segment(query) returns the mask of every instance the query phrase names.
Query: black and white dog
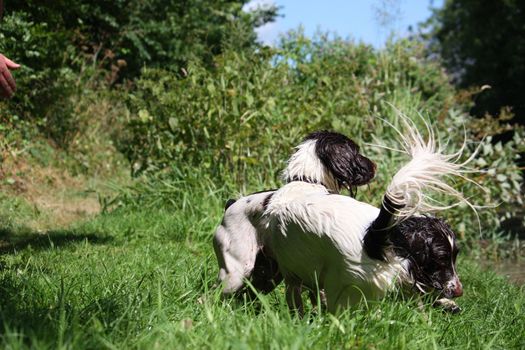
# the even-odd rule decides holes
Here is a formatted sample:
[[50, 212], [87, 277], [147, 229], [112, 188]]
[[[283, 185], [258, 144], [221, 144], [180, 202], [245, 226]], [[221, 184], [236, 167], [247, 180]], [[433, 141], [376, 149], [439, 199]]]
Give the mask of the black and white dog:
[[457, 164], [458, 154], [446, 155], [436, 145], [433, 135], [429, 130], [429, 140], [425, 142], [414, 126], [403, 119], [407, 128], [406, 134], [399, 133], [402, 138], [405, 151], [412, 159], [396, 173], [390, 182], [383, 199], [381, 209], [348, 197], [330, 193], [324, 185], [298, 181], [287, 184], [273, 194], [268, 203], [263, 216], [269, 227], [270, 234], [264, 235], [262, 244], [272, 258], [276, 260], [287, 286], [287, 297], [293, 306], [301, 308], [300, 292], [303, 287], [324, 289], [328, 310], [332, 312], [357, 303], [362, 299], [371, 300], [382, 298], [396, 282], [411, 286], [423, 293], [436, 291], [445, 299], [440, 302], [453, 311], [458, 311], [457, 306], [450, 299], [462, 295], [462, 286], [455, 269], [456, 256], [458, 251], [454, 233], [443, 220], [419, 214], [440, 208], [424, 194], [430, 189], [449, 194], [461, 199], [461, 194], [445, 183], [442, 178], [453, 176], [461, 176], [466, 163]]
[[[331, 161], [323, 160], [323, 153], [316, 150], [332, 144], [331, 137], [325, 144], [314, 137], [306, 140], [292, 157], [285, 172], [286, 185], [276, 191], [261, 193], [242, 198], [227, 208], [224, 219], [216, 232], [214, 244], [220, 267], [219, 277], [223, 283], [225, 294], [241, 289], [244, 279], [257, 274], [255, 267], [258, 253], [264, 253], [265, 268], [270, 274], [261, 273], [263, 281], [273, 274], [277, 276], [273, 282], [278, 283], [281, 274], [287, 286], [287, 299], [292, 307], [302, 308], [300, 293], [303, 288], [324, 290], [328, 310], [333, 312], [363, 300], [380, 299], [396, 282], [413, 287], [422, 293], [437, 291], [444, 299], [440, 302], [453, 311], [458, 308], [450, 299], [462, 295], [462, 286], [455, 270], [456, 246], [454, 233], [443, 220], [421, 214], [437, 208], [425, 194], [426, 190], [431, 189], [461, 197], [459, 193], [445, 183], [443, 177], [460, 176], [465, 165], [454, 163], [459, 154], [445, 155], [437, 148], [431, 132], [425, 143], [413, 125], [406, 123], [408, 131], [402, 137], [405, 150], [412, 159], [393, 176], [384, 196], [381, 209], [348, 197], [337, 194], [341, 187], [350, 187], [366, 183], [373, 177], [375, 168], [372, 162], [361, 159], [361, 170], [353, 175], [357, 182], [351, 183], [328, 170], [327, 163], [344, 164], [337, 151], [325, 152]], [[271, 290], [272, 286], [263, 285], [262, 290]], [[354, 167], [341, 165], [347, 171]], [[279, 274], [274, 274], [277, 265]], [[340, 168], [333, 165], [330, 170]]]
[[[273, 258], [266, 250], [263, 242], [266, 236], [270, 235], [268, 221], [264, 219], [263, 215], [275, 190], [270, 190], [249, 195], [236, 200], [229, 200], [226, 204], [224, 217], [214, 236], [214, 247], [219, 265], [219, 278], [222, 283], [224, 293], [229, 294], [237, 292], [245, 286], [245, 280], [249, 280], [258, 291], [269, 292], [281, 281], [282, 277]], [[284, 183], [301, 182], [316, 184], [323, 187], [330, 193], [339, 193], [342, 188], [346, 188], [352, 193], [359, 186], [369, 183], [375, 175], [375, 164], [367, 158], [360, 154], [358, 145], [342, 134], [325, 131], [311, 133], [303, 141], [289, 160], [283, 175]]]

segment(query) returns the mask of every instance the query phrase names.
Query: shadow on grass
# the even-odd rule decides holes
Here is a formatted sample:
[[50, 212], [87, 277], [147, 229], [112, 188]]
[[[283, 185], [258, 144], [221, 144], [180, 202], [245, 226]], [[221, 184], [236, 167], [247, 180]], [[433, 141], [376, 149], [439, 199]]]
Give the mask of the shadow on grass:
[[105, 244], [113, 240], [112, 237], [103, 234], [95, 233], [79, 233], [72, 230], [60, 230], [44, 232], [36, 232], [26, 229], [19, 229], [15, 230], [10, 228], [0, 228], [0, 254], [11, 254], [22, 249], [30, 248], [34, 250], [41, 250], [52, 249], [73, 244], [87, 241], [91, 244]]
[[[7, 269], [0, 265], [0, 349], [13, 344], [24, 344], [29, 347], [38, 346], [54, 348], [69, 344], [72, 348], [82, 344], [96, 349], [102, 346], [94, 339], [86, 339], [89, 333], [84, 334], [83, 329], [92, 324], [94, 318], [109, 324], [122, 312], [123, 302], [119, 295], [103, 296], [96, 296], [86, 305], [79, 304], [76, 294], [82, 291], [83, 280], [79, 277], [67, 279], [60, 275], [46, 275], [49, 280], [47, 284], [37, 283], [38, 275], [19, 274], [15, 269]], [[92, 233], [73, 230], [55, 230], [42, 233], [23, 227], [17, 228], [0, 228], [0, 256], [7, 255], [26, 250], [32, 252], [64, 248], [85, 243], [101, 245], [113, 242], [113, 238], [103, 233]]]
[[[124, 307], [124, 300], [120, 295], [98, 296], [86, 305], [75, 299], [74, 294], [78, 292], [78, 286], [74, 283], [69, 285], [61, 281], [54, 281], [58, 284], [53, 292], [43, 291], [34, 284], [23, 281], [15, 275], [7, 274], [0, 281], [0, 292], [2, 296], [0, 300], [0, 348], [9, 348], [11, 344], [22, 343], [29, 347], [59, 348], [63, 347], [74, 348], [82, 347], [89, 348], [103, 348], [95, 334], [111, 332], [115, 322], [122, 314]], [[97, 323], [105, 329], [92, 328]]]

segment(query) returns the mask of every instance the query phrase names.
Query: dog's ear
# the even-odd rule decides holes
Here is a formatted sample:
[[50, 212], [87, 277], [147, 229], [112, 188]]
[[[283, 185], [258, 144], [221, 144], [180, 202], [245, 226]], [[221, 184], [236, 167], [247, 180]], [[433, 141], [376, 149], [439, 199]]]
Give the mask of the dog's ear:
[[349, 185], [355, 186], [359, 186], [364, 185], [370, 182], [375, 176], [376, 167], [375, 163], [368, 158], [360, 154], [357, 154], [354, 159], [354, 163], [352, 167], [351, 165], [352, 173], [350, 178], [353, 182]]
[[266, 253], [264, 247], [257, 252], [255, 263], [252, 272], [250, 280], [255, 290], [259, 291], [265, 294], [269, 293], [274, 290], [276, 286], [280, 284], [283, 279], [283, 277], [280, 271], [276, 260], [272, 258]]
[[306, 139], [316, 139], [316, 152], [323, 165], [331, 172], [338, 182], [340, 186], [347, 187], [361, 186], [370, 182], [375, 177], [375, 164], [369, 159], [359, 153], [359, 146], [347, 137], [338, 133], [326, 131], [320, 131], [309, 135]]

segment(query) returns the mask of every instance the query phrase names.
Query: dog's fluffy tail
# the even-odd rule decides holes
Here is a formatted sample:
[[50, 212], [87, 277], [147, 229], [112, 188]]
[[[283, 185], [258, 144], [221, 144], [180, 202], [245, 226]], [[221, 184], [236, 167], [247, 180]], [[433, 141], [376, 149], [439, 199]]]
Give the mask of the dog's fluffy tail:
[[[426, 142], [412, 121], [399, 113], [400, 119], [404, 125], [405, 132], [402, 132], [389, 122], [384, 121], [399, 134], [402, 146], [401, 152], [406, 153], [410, 158], [409, 162], [400, 169], [393, 177], [385, 193], [379, 215], [370, 227], [364, 239], [364, 247], [370, 257], [383, 260], [384, 249], [387, 244], [389, 228], [416, 213], [424, 214], [449, 208], [462, 203], [474, 208], [461, 193], [448, 184], [448, 180], [457, 177], [473, 182], [464, 175], [473, 171], [466, 167], [477, 152], [473, 153], [466, 161], [459, 161], [462, 156], [466, 146], [466, 139], [459, 151], [451, 154], [446, 154], [439, 143], [431, 127], [425, 122], [426, 129], [428, 136]], [[455, 203], [448, 205], [442, 204], [428, 195], [429, 192], [446, 194], [456, 199]]]
[[[395, 174], [387, 188], [384, 198], [384, 202], [394, 209], [395, 221], [399, 221], [412, 215], [417, 212], [422, 214], [441, 210], [463, 203], [473, 207], [464, 196], [447, 182], [453, 178], [461, 178], [473, 182], [464, 175], [474, 171], [467, 168], [468, 163], [473, 159], [477, 152], [473, 153], [466, 161], [459, 162], [466, 147], [466, 139], [459, 151], [451, 154], [446, 154], [439, 143], [431, 127], [425, 122], [428, 135], [426, 142], [412, 122], [402, 115], [400, 117], [406, 129], [403, 133], [391, 125], [400, 136], [404, 152], [409, 155], [410, 161]], [[445, 194], [456, 199], [455, 203], [448, 205], [443, 205], [428, 195], [429, 192]]]

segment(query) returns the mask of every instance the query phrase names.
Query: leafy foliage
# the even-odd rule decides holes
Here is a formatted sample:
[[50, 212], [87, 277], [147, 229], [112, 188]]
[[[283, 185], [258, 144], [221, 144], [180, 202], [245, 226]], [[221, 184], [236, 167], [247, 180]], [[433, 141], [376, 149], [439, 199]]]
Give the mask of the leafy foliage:
[[211, 72], [198, 63], [189, 67], [187, 76], [183, 77], [161, 70], [145, 70], [137, 90], [130, 98], [131, 114], [129, 140], [123, 144], [123, 149], [133, 163], [135, 170], [159, 170], [167, 167], [188, 165], [212, 168], [217, 179], [223, 179], [231, 173], [244, 174], [250, 168], [259, 167], [266, 178], [273, 177], [275, 173], [268, 173], [266, 164], [278, 164], [295, 144], [310, 131], [321, 129], [336, 129], [347, 133], [358, 140], [369, 140], [372, 129], [379, 121], [373, 118], [389, 109], [383, 101], [397, 102], [408, 98], [414, 110], [423, 109], [434, 115], [446, 113], [442, 106], [451, 100], [454, 91], [438, 68], [421, 63], [421, 47], [401, 43], [391, 45], [387, 52], [376, 52], [368, 46], [353, 44], [340, 39], [330, 40], [323, 35], [313, 42], [296, 32], [283, 42], [280, 49], [247, 53], [227, 52], [215, 60], [216, 69]]
[[[396, 132], [378, 117], [384, 118], [397, 126], [399, 122], [396, 107], [421, 124], [420, 111], [448, 138], [451, 152], [459, 148], [467, 136], [469, 153], [474, 151], [484, 135], [493, 135], [496, 130], [488, 118], [484, 124], [466, 114], [469, 104], [459, 97], [438, 64], [424, 60], [424, 49], [416, 43], [405, 41], [390, 44], [384, 51], [376, 52], [370, 47], [320, 35], [314, 41], [292, 32], [277, 49], [249, 53], [227, 52], [216, 58], [214, 71], [207, 70], [200, 64], [191, 65], [184, 77], [161, 70], [145, 70], [136, 90], [129, 98], [131, 113], [126, 137], [119, 147], [131, 161], [134, 172], [155, 175], [158, 186], [141, 188], [141, 197], [150, 190], [156, 204], [165, 197], [168, 202], [184, 199], [179, 192], [185, 181], [193, 182], [195, 177], [212, 183], [229, 184], [233, 190], [243, 189], [259, 190], [280, 184], [278, 178], [293, 147], [309, 132], [321, 129], [333, 129], [346, 134], [363, 146], [365, 154], [379, 163], [377, 179], [389, 179], [405, 159], [400, 155], [367, 144], [385, 144], [398, 148]], [[493, 210], [480, 211], [482, 222], [497, 226], [505, 215], [511, 215], [522, 203], [520, 171], [513, 163], [523, 139], [523, 132], [517, 129], [515, 140], [506, 144], [484, 145], [475, 166], [483, 171], [470, 176], [489, 190], [485, 193], [466, 181], [458, 185], [468, 198], [482, 206], [505, 199], [509, 205], [502, 207], [500, 214]], [[475, 213], [462, 206], [449, 212], [454, 225], [477, 220]], [[371, 192], [362, 194], [369, 203], [379, 202], [385, 185], [384, 181], [370, 185]], [[459, 233], [471, 235], [478, 231], [475, 224], [465, 228], [464, 223]], [[467, 128], [466, 135], [460, 130]]]
[[22, 133], [23, 139], [30, 139], [35, 133], [35, 126], [43, 131], [46, 136], [53, 138], [61, 145], [75, 130], [73, 119], [73, 106], [68, 102], [75, 90], [75, 76], [72, 69], [67, 67], [68, 53], [72, 52], [72, 47], [64, 44], [66, 38], [63, 32], [53, 32], [46, 23], [35, 22], [26, 14], [22, 13], [16, 16], [8, 16], [3, 19], [0, 31], [0, 52], [21, 64], [23, 68], [13, 73], [17, 82], [17, 92], [11, 101], [0, 100], [0, 113], [3, 130], [9, 131], [15, 129]]
[[278, 11], [274, 6], [250, 12], [242, 11], [245, 0], [224, 0], [211, 2], [163, 0], [133, 1], [126, 0], [108, 1], [31, 1], [10, 2], [0, 28], [0, 52], [21, 64], [23, 68], [15, 73], [19, 91], [11, 102], [0, 101], [0, 110], [4, 130], [22, 132], [25, 139], [30, 139], [38, 130], [61, 146], [68, 146], [73, 136], [79, 132], [75, 98], [84, 93], [86, 89], [104, 90], [106, 83], [111, 86], [125, 78], [133, 79], [137, 77], [144, 66], [159, 67], [175, 72], [186, 66], [189, 60], [201, 62], [208, 70], [212, 68], [213, 57], [228, 47], [234, 50], [254, 50], [257, 46], [254, 28], [272, 20]]
[[224, 45], [231, 45], [238, 49], [247, 49], [255, 47], [256, 38], [254, 28], [274, 19], [277, 13], [277, 7], [266, 7], [257, 11], [247, 12], [242, 11], [245, 0], [196, 1], [155, 0], [139, 1], [122, 0], [112, 1], [81, 0], [44, 2], [31, 0], [9, 4], [9, 9], [15, 17], [23, 13], [34, 22], [47, 28], [49, 37], [57, 47], [54, 53], [61, 57], [60, 51], [71, 45], [78, 51], [86, 55], [92, 60], [94, 65], [104, 66], [115, 71], [125, 69], [122, 73], [129, 77], [136, 77], [144, 65], [161, 67], [175, 71], [185, 66], [190, 58], [211, 62], [212, 57], [222, 51]]
[[[404, 40], [388, 44], [384, 50], [377, 51], [370, 47], [319, 34], [313, 39], [305, 38], [301, 32], [292, 32], [275, 48], [256, 48], [253, 28], [275, 18], [275, 7], [246, 14], [241, 11], [244, 1], [219, 1], [211, 5], [196, 1], [185, 2], [152, 0], [142, 2], [120, 1], [56, 2], [41, 4], [31, 1], [13, 4], [2, 25], [0, 49], [25, 66], [16, 76], [21, 90], [10, 104], [1, 102], [3, 140], [2, 146], [19, 137], [6, 131], [18, 130], [27, 141], [36, 127], [55, 142], [76, 152], [81, 169], [98, 168], [85, 154], [85, 150], [113, 150], [112, 141], [96, 143], [99, 134], [115, 140], [130, 162], [134, 173], [152, 175], [138, 197], [173, 202], [175, 198], [184, 200], [184, 191], [200, 182], [210, 187], [224, 183], [234, 191], [258, 190], [279, 184], [279, 174], [293, 146], [312, 130], [331, 129], [351, 135], [371, 158], [381, 162], [377, 178], [388, 179], [404, 159], [399, 155], [366, 144], [394, 142], [397, 133], [378, 117], [397, 123], [395, 107], [417, 120], [420, 112], [450, 136], [450, 148], [457, 149], [463, 140], [462, 127], [467, 126], [467, 139], [478, 141], [497, 130], [508, 129], [487, 116], [477, 123], [465, 113], [472, 104], [469, 94], [457, 94], [438, 62], [426, 59], [426, 52], [420, 43]], [[460, 184], [462, 191], [482, 204], [505, 200], [508, 204], [497, 211], [485, 211], [483, 222], [501, 221], [503, 214], [512, 215], [521, 202], [519, 171], [513, 164], [523, 139], [522, 129], [516, 129], [514, 139], [503, 145], [485, 146], [476, 164], [487, 172], [473, 176], [490, 190], [482, 197], [470, 183]], [[131, 91], [120, 87], [115, 94], [108, 93], [102, 78], [113, 84], [124, 74], [134, 78], [143, 65], [147, 65]], [[385, 183], [377, 182], [361, 195], [369, 202], [379, 201]], [[90, 119], [93, 101], [109, 117]], [[463, 223], [465, 208], [457, 208], [451, 215], [457, 224]], [[92, 159], [108, 158], [102, 151]], [[129, 116], [121, 102], [129, 104]], [[80, 134], [88, 136], [79, 141]]]

